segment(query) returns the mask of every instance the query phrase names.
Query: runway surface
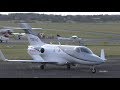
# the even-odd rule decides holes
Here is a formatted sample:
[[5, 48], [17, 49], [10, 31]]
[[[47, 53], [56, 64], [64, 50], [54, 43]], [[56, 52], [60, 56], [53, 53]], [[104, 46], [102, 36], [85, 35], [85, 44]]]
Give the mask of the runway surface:
[[0, 78], [120, 78], [120, 59], [118, 58], [116, 59], [110, 59], [105, 63], [101, 65], [96, 66], [97, 72], [95, 74], [91, 73], [90, 68], [89, 70], [89, 66], [83, 65], [78, 65], [77, 67], [73, 66], [72, 65], [71, 70], [67, 70], [66, 67], [66, 66], [47, 65], [46, 64], [45, 70], [42, 70], [39, 68], [40, 64], [34, 63], [29, 63], [13, 62], [8, 62], [0, 61]]

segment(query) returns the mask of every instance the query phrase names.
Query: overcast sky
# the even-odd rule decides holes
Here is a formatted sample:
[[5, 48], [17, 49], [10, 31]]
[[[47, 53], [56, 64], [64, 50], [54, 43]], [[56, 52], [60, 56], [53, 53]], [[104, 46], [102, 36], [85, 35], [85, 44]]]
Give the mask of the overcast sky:
[[120, 15], [120, 12], [0, 12], [0, 14], [4, 14], [15, 13], [36, 13], [43, 14], [47, 14], [50, 15], [48, 14], [61, 15], [99, 15], [101, 14], [106, 15], [104, 14], [113, 15]]

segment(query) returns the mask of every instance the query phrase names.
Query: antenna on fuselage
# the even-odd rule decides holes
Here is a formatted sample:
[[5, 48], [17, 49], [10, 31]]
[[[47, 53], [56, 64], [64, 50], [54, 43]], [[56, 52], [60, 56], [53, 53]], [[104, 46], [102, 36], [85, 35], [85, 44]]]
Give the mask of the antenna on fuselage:
[[60, 41], [59, 44], [60, 45], [61, 45]]

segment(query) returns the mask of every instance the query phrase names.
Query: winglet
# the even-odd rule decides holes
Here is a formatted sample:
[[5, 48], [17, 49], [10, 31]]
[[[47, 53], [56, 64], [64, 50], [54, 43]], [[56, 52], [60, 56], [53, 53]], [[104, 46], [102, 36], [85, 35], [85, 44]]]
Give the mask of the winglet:
[[105, 57], [104, 49], [101, 49], [101, 56], [100, 56], [102, 60], [106, 61], [104, 60], [106, 60]]
[[7, 61], [8, 59], [7, 60], [0, 49], [0, 59], [4, 61]]

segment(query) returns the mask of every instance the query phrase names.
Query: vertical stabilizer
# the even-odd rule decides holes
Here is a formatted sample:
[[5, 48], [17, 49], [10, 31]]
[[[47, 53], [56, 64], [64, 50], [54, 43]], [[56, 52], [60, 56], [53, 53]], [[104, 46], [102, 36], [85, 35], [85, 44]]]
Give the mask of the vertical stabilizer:
[[40, 45], [40, 46], [44, 45], [44, 44], [37, 35], [38, 34], [36, 34], [32, 31], [32, 27], [26, 23], [22, 23], [20, 24], [21, 28], [25, 28], [23, 29], [27, 35], [28, 40], [31, 46], [32, 45]]
[[4, 61], [8, 61], [7, 60], [3, 54], [1, 50], [0, 51], [0, 59]]
[[106, 60], [105, 57], [104, 49], [101, 49], [101, 56], [100, 56], [102, 60]]

